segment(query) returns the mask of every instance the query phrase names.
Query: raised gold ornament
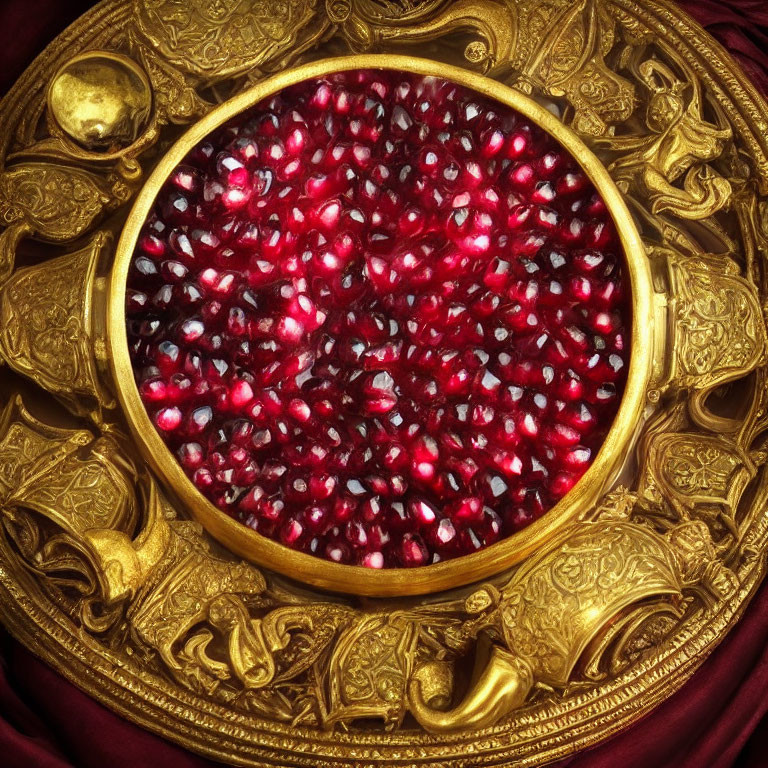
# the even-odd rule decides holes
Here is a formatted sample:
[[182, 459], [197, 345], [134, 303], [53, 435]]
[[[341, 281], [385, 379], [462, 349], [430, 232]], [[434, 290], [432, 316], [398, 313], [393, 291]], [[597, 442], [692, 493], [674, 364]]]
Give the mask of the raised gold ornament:
[[[768, 107], [723, 50], [680, 11], [656, 0], [224, 0], [105, 0], [52, 43], [7, 94], [0, 109], [0, 515], [0, 616], [13, 635], [82, 689], [127, 718], [204, 755], [242, 766], [536, 766], [594, 744], [640, 717], [682, 685], [736, 622], [764, 576], [768, 518], [768, 369], [765, 313], [768, 240]], [[172, 171], [201, 139], [259, 101], [306, 79], [356, 69], [400, 70], [452, 81], [518, 110], [573, 155], [610, 210], [623, 250], [632, 311], [630, 366], [619, 411], [592, 465], [573, 489], [533, 524], [479, 552], [417, 568], [374, 569], [333, 563], [288, 548], [237, 523], [198, 493], [155, 430], [135, 385], [126, 332], [126, 282], [134, 249], [152, 205]]]

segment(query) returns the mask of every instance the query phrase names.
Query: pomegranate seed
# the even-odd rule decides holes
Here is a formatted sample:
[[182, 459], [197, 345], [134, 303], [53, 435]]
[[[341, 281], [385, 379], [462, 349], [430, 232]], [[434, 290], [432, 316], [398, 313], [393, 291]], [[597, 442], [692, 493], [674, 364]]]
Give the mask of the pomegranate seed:
[[233, 405], [238, 408], [244, 406], [253, 399], [253, 391], [250, 385], [247, 381], [238, 381], [233, 387], [230, 393], [230, 398]]
[[155, 416], [155, 423], [160, 430], [168, 432], [176, 429], [182, 421], [182, 413], [180, 409], [174, 406], [161, 409]]
[[429, 555], [428, 551], [421, 537], [416, 534], [410, 534], [408, 533], [403, 536], [400, 547], [401, 561], [402, 565], [406, 567], [417, 567], [427, 564]]
[[590, 466], [617, 411], [628, 370], [628, 312], [618, 237], [606, 207], [576, 161], [548, 135], [513, 110], [446, 81], [397, 72], [359, 71], [299, 83], [245, 112], [201, 142], [172, 173], [139, 237], [128, 280], [126, 306], [128, 338], [139, 393], [158, 431], [196, 487], [221, 509], [262, 535], [330, 561], [373, 568], [418, 567], [477, 551], [531, 524], [565, 495]]
[[361, 562], [363, 566], [375, 569], [380, 569], [384, 567], [385, 561], [383, 553], [379, 551], [373, 551], [365, 554]]

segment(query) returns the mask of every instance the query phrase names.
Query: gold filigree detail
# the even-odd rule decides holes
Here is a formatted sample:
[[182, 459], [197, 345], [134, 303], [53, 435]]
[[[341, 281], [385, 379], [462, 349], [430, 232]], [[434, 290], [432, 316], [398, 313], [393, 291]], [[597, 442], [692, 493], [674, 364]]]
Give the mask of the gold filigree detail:
[[95, 359], [96, 334], [92, 321], [94, 298], [94, 283], [96, 270], [111, 242], [111, 235], [101, 232], [83, 249], [38, 265], [17, 270], [0, 289], [0, 357], [14, 370], [30, 378], [63, 401], [76, 413], [90, 413], [94, 407], [108, 407], [114, 404], [113, 399], [100, 384]]
[[636, 108], [635, 87], [627, 79], [611, 70], [605, 63], [605, 57], [616, 43], [615, 22], [605, 4], [596, 0], [580, 0], [573, 2], [566, 0], [527, 0], [516, 4], [520, 44], [508, 63], [521, 74], [516, 84], [526, 90], [539, 90], [548, 96], [565, 98], [574, 111], [572, 126], [580, 133], [597, 136], [612, 133], [614, 124], [627, 121]]
[[742, 377], [764, 363], [767, 345], [765, 320], [754, 284], [740, 275], [736, 262], [729, 257], [704, 254], [689, 258], [669, 249], [660, 253], [664, 254], [671, 295], [669, 313], [672, 333], [671, 348], [665, 377], [656, 381], [654, 385], [688, 389], [694, 393], [690, 405], [692, 414], [704, 426], [727, 427], [726, 421], [709, 416], [704, 403], [710, 392], [717, 387]]
[[487, 584], [467, 600], [468, 613], [481, 613], [482, 619], [475, 626], [503, 640], [505, 648], [496, 651], [463, 702], [451, 711], [431, 711], [420, 698], [420, 684], [411, 688], [411, 709], [420, 723], [430, 731], [455, 731], [471, 725], [493, 724], [520, 706], [535, 683], [562, 688], [568, 684], [578, 660], [603, 632], [608, 631], [614, 618], [633, 606], [655, 598], [665, 598], [672, 607], [681, 603], [683, 588], [697, 585], [716, 558], [707, 529], [702, 523], [692, 529], [687, 523], [686, 536], [673, 529], [665, 538], [647, 528], [628, 522], [610, 520], [585, 524], [582, 529], [565, 531], [558, 541], [523, 565], [517, 574], [499, 590]]
[[[133, 489], [135, 470], [112, 437], [97, 438], [87, 430], [55, 428], [37, 419], [27, 409], [18, 395], [10, 402], [0, 418], [0, 505], [5, 512], [3, 521], [32, 569], [45, 575], [44, 585], [68, 611], [79, 619], [87, 630], [100, 633], [117, 620], [118, 614], [98, 607], [113, 604], [125, 595], [113, 593], [110, 587], [114, 574], [103, 557], [98, 531], [109, 531], [112, 538], [133, 530], [138, 522], [139, 508]], [[69, 595], [72, 591], [78, 596], [73, 602]]]
[[297, 39], [316, 16], [316, 0], [200, 0], [193, 2], [134, 0], [133, 5], [137, 29], [162, 59], [182, 71], [211, 78], [236, 74], [261, 65], [281, 52], [297, 46]]
[[41, 239], [53, 242], [65, 242], [73, 240], [84, 233], [105, 213], [128, 200], [129, 192], [124, 184], [116, 180], [110, 185], [97, 176], [84, 170], [44, 163], [30, 163], [7, 168], [0, 176], [0, 219], [6, 226], [24, 222]]
[[0, 175], [0, 222], [7, 227], [0, 237], [0, 285], [13, 270], [17, 248], [23, 238], [31, 235], [44, 241], [59, 243], [73, 240], [87, 232], [103, 215], [129, 199], [130, 189], [121, 179], [113, 178], [111, 183], [85, 170], [42, 162], [29, 162], [6, 169]]

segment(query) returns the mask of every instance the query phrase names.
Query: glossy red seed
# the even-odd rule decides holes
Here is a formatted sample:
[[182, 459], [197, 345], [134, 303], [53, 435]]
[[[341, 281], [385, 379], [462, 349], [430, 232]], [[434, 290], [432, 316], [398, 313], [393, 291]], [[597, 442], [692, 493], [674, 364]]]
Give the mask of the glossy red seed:
[[541, 130], [509, 109], [450, 83], [429, 81], [405, 73], [361, 71], [306, 81], [242, 115], [204, 140], [172, 174], [140, 236], [129, 277], [126, 306], [129, 343], [139, 392], [158, 430], [193, 483], [217, 506], [261, 534], [321, 558], [372, 568], [417, 567], [474, 552], [524, 528], [551, 508], [589, 468], [615, 415], [626, 378], [628, 317], [618, 240], [604, 204], [575, 160]]
[[402, 565], [406, 567], [418, 567], [427, 564], [429, 556], [428, 551], [421, 537], [416, 534], [406, 533], [401, 540], [400, 549], [400, 553]]
[[159, 429], [166, 432], [174, 430], [180, 425], [182, 418], [182, 414], [179, 408], [175, 407], [167, 407], [158, 411], [155, 417], [155, 423]]

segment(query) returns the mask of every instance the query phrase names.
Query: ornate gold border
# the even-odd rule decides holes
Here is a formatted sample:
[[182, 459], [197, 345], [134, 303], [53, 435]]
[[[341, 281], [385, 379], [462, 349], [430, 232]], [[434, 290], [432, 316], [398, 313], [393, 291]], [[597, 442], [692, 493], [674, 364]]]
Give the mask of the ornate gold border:
[[[596, 742], [639, 717], [681, 685], [735, 622], [765, 573], [768, 408], [766, 391], [765, 270], [761, 254], [768, 250], [768, 109], [724, 52], [674, 7], [652, 0], [430, 0], [385, 4], [372, 0], [291, 1], [278, 19], [268, 0], [246, 0], [221, 12], [237, 15], [236, 24], [208, 16], [190, 2], [189, 17], [169, 16], [162, 0], [107, 0], [68, 31], [38, 59], [4, 100], [0, 112], [0, 216], [7, 229], [0, 234], [0, 391], [6, 404], [0, 424], [0, 613], [12, 632], [81, 687], [137, 722], [208, 755], [241, 765], [536, 765]], [[424, 598], [365, 600], [314, 592], [231, 557], [168, 504], [123, 430], [107, 392], [112, 383], [101, 315], [113, 234], [122, 230], [128, 200], [183, 126], [210, 112], [223, 98], [303, 61], [351, 52], [406, 50], [416, 42], [429, 58], [456, 61], [558, 104], [566, 121], [602, 158], [640, 228], [653, 274], [654, 320], [659, 335], [635, 472], [628, 466], [618, 485], [521, 564], [491, 580]], [[153, 89], [152, 114], [134, 143], [104, 154], [63, 134], [46, 105], [47, 82], [71, 58], [96, 48], [129, 56], [146, 72]], [[474, 655], [478, 673], [467, 682], [453, 682]], [[314, 657], [310, 669], [293, 663]]]

